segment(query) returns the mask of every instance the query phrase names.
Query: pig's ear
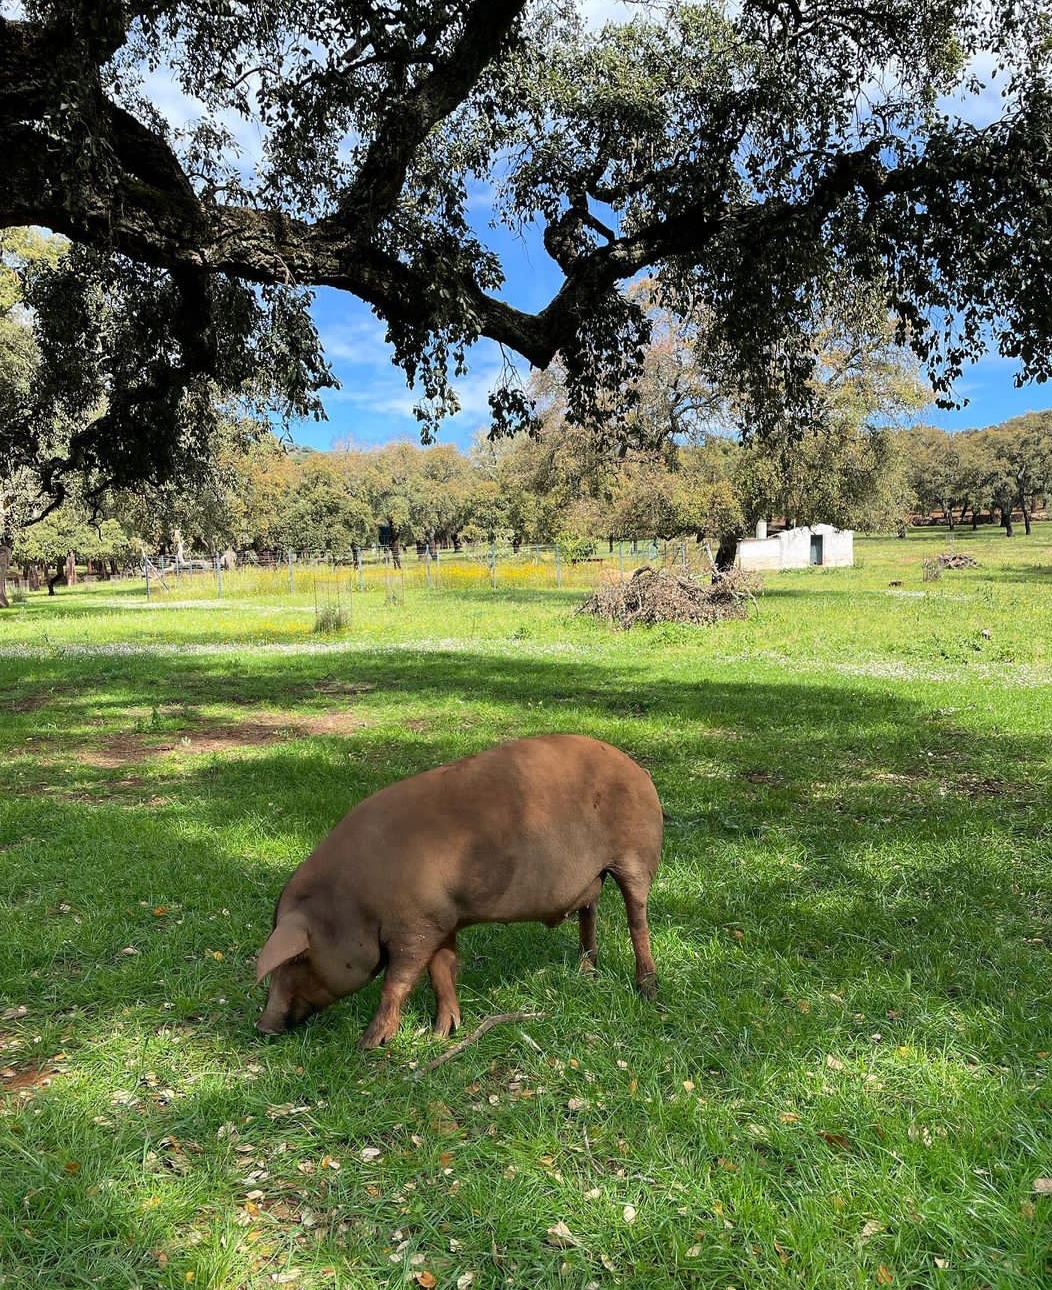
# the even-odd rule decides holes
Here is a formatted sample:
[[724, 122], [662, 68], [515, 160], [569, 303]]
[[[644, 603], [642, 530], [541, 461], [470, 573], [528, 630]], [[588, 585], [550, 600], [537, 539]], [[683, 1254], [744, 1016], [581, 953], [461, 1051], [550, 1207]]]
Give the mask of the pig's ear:
[[256, 984], [282, 964], [303, 953], [309, 948], [309, 940], [306, 927], [298, 921], [283, 920], [278, 922], [259, 955], [256, 965]]

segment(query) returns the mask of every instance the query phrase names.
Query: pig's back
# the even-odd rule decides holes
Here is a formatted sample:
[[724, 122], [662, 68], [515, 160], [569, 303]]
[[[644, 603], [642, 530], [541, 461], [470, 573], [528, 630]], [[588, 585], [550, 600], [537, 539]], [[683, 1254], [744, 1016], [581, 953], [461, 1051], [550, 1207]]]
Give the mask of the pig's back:
[[405, 914], [453, 926], [485, 921], [545, 921], [571, 912], [602, 872], [621, 857], [634, 856], [653, 874], [661, 850], [662, 809], [649, 775], [627, 755], [608, 744], [578, 735], [552, 735], [517, 740], [395, 783], [362, 801], [337, 827], [310, 858], [330, 870], [328, 878], [371, 909], [382, 923]]

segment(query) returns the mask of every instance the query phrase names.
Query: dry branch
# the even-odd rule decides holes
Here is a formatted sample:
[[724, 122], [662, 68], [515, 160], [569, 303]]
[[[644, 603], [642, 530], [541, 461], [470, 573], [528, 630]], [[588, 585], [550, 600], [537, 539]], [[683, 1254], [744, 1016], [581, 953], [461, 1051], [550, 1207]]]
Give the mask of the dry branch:
[[492, 1015], [485, 1019], [472, 1033], [416, 1072], [414, 1077], [419, 1078], [459, 1055], [463, 1051], [476, 1042], [489, 1030], [499, 1024], [543, 1018], [548, 1014], [542, 1012], [519, 1011]]

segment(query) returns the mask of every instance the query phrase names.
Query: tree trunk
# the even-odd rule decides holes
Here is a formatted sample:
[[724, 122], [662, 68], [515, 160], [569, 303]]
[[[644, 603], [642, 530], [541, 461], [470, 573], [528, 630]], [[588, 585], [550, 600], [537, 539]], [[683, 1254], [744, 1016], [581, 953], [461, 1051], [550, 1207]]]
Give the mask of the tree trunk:
[[76, 557], [74, 552], [70, 551], [67, 555], [65, 565], [65, 579], [68, 586], [75, 586], [77, 581], [76, 562]]
[[1025, 533], [1027, 536], [1031, 536], [1031, 525], [1032, 515], [1030, 509], [1024, 504], [1021, 509], [1024, 523]]
[[33, 591], [39, 590], [41, 585], [41, 567], [39, 562], [34, 561], [28, 566], [27, 573], [27, 581], [29, 589]]
[[720, 572], [725, 572], [733, 568], [740, 535], [734, 531], [721, 536], [715, 559], [716, 568]]
[[1001, 506], [1001, 524], [1005, 530], [1005, 536], [1009, 538], [1013, 536], [1012, 510], [1010, 506]]
[[392, 533], [390, 549], [392, 564], [395, 569], [401, 569], [401, 547], [399, 538], [396, 534]]
[[56, 559], [56, 572], [48, 581], [48, 592], [49, 596], [55, 596], [55, 585], [60, 581], [64, 580], [66, 572], [66, 562], [62, 559]]
[[520, 535], [517, 534], [513, 536], [512, 545], [513, 553], [518, 554], [522, 544], [522, 540]]
[[0, 610], [10, 607], [6, 586], [12, 551], [12, 546], [5, 538], [0, 539]]

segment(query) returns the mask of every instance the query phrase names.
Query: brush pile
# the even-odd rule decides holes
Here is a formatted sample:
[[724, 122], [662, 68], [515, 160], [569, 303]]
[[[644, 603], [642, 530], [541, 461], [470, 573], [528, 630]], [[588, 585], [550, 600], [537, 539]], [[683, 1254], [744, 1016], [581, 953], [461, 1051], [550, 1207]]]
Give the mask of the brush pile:
[[943, 569], [980, 568], [979, 562], [969, 555], [961, 553], [942, 553], [936, 559]]
[[925, 560], [922, 565], [923, 579], [926, 582], [938, 580], [945, 569], [978, 568], [980, 563], [969, 555], [961, 553], [943, 553], [933, 559]]
[[763, 588], [755, 576], [736, 568], [713, 576], [710, 582], [702, 583], [683, 573], [643, 566], [635, 571], [629, 580], [601, 585], [578, 612], [600, 616], [616, 627], [626, 630], [638, 624], [650, 625], [666, 622], [706, 625], [721, 619], [747, 617], [749, 602], [755, 603], [755, 593]]

